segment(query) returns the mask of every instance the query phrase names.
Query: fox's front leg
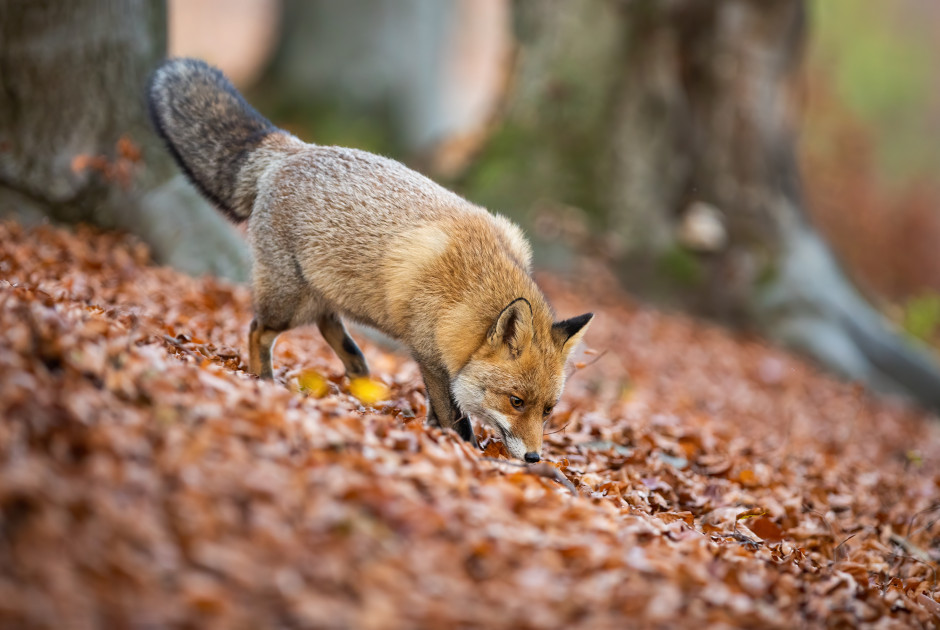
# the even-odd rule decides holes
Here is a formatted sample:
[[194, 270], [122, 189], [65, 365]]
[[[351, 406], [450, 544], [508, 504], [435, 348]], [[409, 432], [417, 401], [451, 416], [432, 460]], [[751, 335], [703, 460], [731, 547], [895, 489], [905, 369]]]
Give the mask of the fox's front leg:
[[467, 415], [461, 413], [452, 396], [450, 388], [449, 379], [445, 370], [421, 363], [421, 369], [426, 388], [428, 400], [428, 423], [432, 425], [455, 430], [461, 438], [477, 447], [478, 446], [470, 419]]

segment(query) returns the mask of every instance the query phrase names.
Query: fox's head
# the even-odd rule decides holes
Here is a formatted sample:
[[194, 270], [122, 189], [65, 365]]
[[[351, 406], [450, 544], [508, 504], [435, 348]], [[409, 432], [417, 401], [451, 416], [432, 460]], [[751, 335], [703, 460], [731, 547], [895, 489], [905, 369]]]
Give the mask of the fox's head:
[[492, 324], [482, 344], [453, 379], [452, 386], [456, 400], [463, 411], [486, 422], [498, 430], [507, 449], [513, 457], [536, 463], [540, 458], [544, 427], [561, 395], [565, 380], [565, 364], [569, 354], [582, 338], [592, 317], [590, 313], [552, 324], [550, 318], [535, 318], [529, 301], [521, 297], [507, 305]]

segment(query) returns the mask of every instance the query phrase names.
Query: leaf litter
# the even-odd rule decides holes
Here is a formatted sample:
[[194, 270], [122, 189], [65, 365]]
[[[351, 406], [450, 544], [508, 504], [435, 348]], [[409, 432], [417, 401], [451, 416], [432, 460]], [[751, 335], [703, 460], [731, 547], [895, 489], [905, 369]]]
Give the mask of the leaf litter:
[[227, 628], [569, 627], [935, 627], [940, 614], [940, 433], [935, 419], [900, 403], [876, 399], [858, 387], [833, 381], [808, 364], [760, 341], [638, 305], [620, 292], [604, 270], [585, 266], [576, 285], [549, 275], [538, 278], [561, 315], [591, 310], [598, 314], [546, 435], [545, 462], [530, 468], [508, 459], [497, 436], [478, 426], [481, 452], [426, 423], [422, 383], [415, 363], [363, 338], [373, 380], [350, 384], [324, 342], [309, 328], [285, 333], [276, 345], [274, 383], [247, 375], [245, 339], [252, 311], [247, 289], [212, 278], [195, 279], [151, 264], [145, 247], [130, 237], [78, 227], [75, 231], [2, 223], [0, 235], [0, 627], [152, 627]]

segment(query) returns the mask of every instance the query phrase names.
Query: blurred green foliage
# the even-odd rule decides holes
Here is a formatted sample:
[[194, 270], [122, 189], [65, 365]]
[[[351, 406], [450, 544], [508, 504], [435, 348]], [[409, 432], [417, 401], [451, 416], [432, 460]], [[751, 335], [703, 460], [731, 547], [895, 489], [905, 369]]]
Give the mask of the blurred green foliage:
[[280, 83], [274, 82], [268, 78], [245, 92], [249, 102], [277, 125], [287, 130], [304, 141], [327, 146], [333, 145], [354, 147], [383, 155], [401, 156], [404, 152], [392, 122], [392, 114], [388, 106], [357, 107], [337, 99], [324, 98], [313, 99], [305, 92], [292, 90]]
[[929, 342], [934, 339], [940, 326], [940, 295], [931, 292], [912, 298], [905, 303], [903, 314], [903, 328], [908, 335], [922, 341]]
[[889, 2], [860, 2], [856, 0], [814, 0], [811, 4], [812, 46], [811, 61], [829, 73], [837, 94], [872, 130], [879, 170], [888, 175], [888, 181], [926, 174], [935, 177], [940, 175], [940, 154], [933, 134], [925, 133], [933, 116], [940, 125], [940, 112], [936, 112], [938, 85], [934, 64], [940, 45], [935, 39], [935, 25], [940, 16], [940, 9], [915, 0], [893, 0]]
[[676, 246], [667, 250], [660, 256], [659, 263], [660, 269], [664, 276], [678, 286], [683, 287], [692, 287], [700, 285], [705, 279], [705, 271], [698, 257], [685, 249]]

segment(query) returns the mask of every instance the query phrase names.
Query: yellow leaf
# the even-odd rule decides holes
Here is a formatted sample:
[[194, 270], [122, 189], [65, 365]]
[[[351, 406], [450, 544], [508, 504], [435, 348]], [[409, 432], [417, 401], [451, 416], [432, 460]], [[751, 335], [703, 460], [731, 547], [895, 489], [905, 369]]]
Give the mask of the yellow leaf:
[[385, 384], [377, 380], [367, 377], [359, 377], [351, 381], [350, 386], [350, 393], [365, 405], [371, 406], [380, 401], [387, 400], [390, 396], [390, 390]]
[[619, 398], [621, 403], [625, 403], [630, 401], [633, 397], [635, 393], [634, 387], [629, 383], [623, 383], [620, 390]]
[[759, 507], [756, 507], [741, 513], [736, 516], [737, 521], [765, 516], [768, 512], [764, 509]]
[[323, 376], [313, 369], [308, 369], [301, 372], [298, 376], [298, 387], [301, 392], [307, 395], [317, 398], [321, 398], [327, 394], [329, 390], [327, 381]]

